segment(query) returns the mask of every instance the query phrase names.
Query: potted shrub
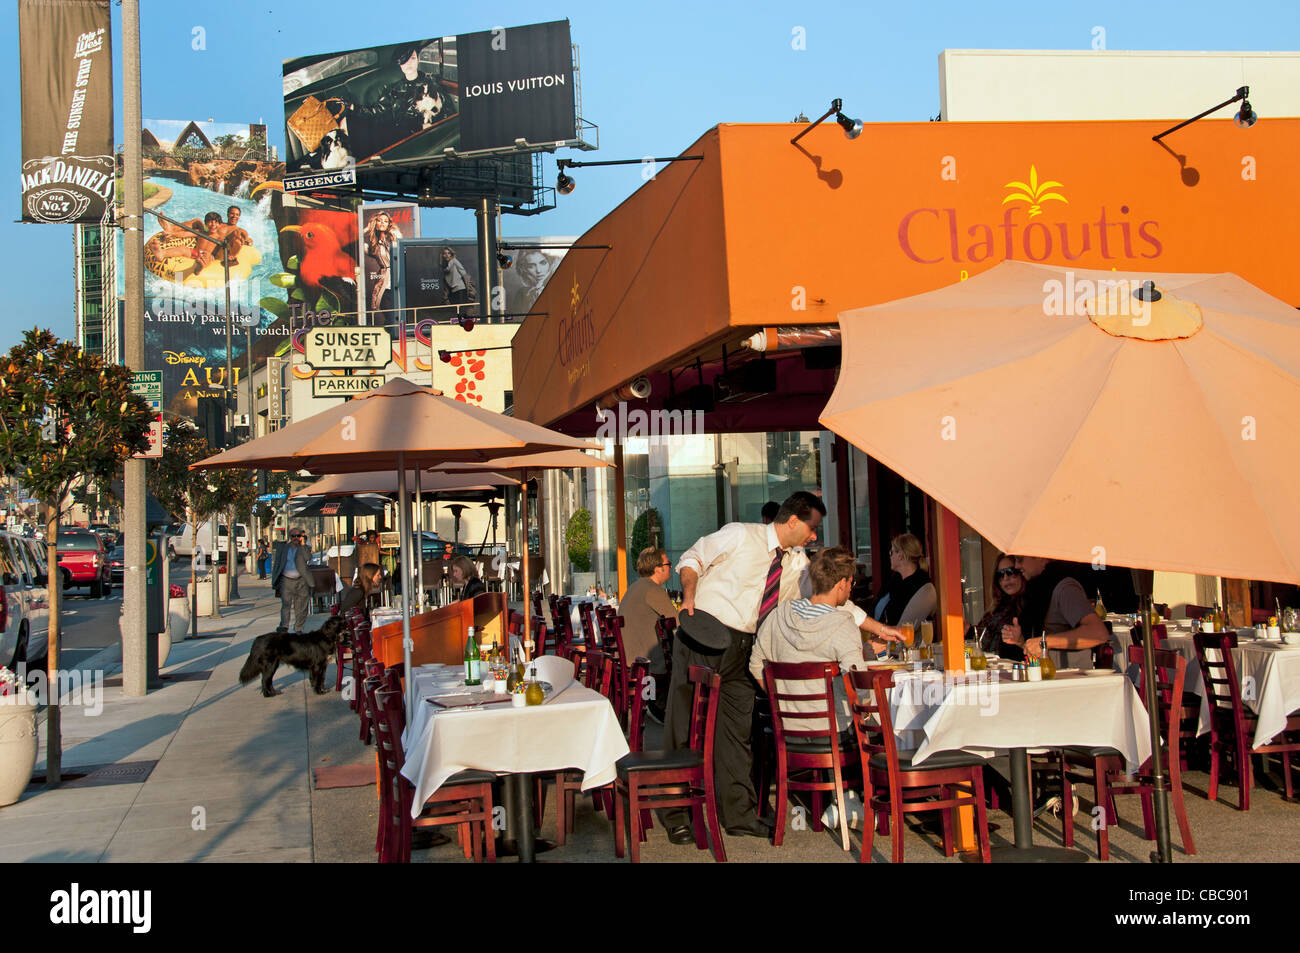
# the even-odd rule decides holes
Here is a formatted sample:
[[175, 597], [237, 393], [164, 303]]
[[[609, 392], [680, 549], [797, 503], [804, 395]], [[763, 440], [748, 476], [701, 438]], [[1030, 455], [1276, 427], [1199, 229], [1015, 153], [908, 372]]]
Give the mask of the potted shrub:
[[173, 584], [169, 586], [168, 613], [168, 628], [172, 642], [184, 640], [189, 637], [191, 618], [191, 605], [185, 587]]
[[17, 801], [30, 781], [37, 755], [36, 715], [37, 707], [36, 698], [30, 694], [12, 671], [6, 667], [0, 667], [0, 806], [11, 804]]
[[567, 524], [565, 536], [567, 552], [572, 569], [572, 579], [571, 588], [574, 593], [581, 595], [595, 583], [595, 575], [591, 570], [592, 528], [591, 514], [586, 508], [580, 508], [572, 514]]

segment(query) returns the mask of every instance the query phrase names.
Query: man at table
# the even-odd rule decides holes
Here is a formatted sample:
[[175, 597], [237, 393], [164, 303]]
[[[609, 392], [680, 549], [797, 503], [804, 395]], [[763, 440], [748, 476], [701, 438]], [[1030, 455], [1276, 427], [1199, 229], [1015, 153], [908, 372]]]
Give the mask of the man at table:
[[[664, 550], [649, 546], [638, 554], [636, 568], [639, 578], [630, 585], [619, 603], [619, 614], [624, 617], [623, 640], [628, 659], [645, 658], [650, 661], [650, 672], [659, 686], [661, 677], [667, 674], [666, 660], [658, 642], [656, 623], [667, 616], [676, 620], [676, 609], [664, 588], [672, 572], [672, 565]], [[657, 690], [647, 706], [654, 719], [662, 723], [664, 711], [660, 697], [661, 693]]]
[[1046, 634], [1047, 646], [1057, 667], [1089, 670], [1093, 667], [1092, 649], [1111, 640], [1109, 633], [1095, 611], [1081, 583], [1068, 573], [1068, 565], [1041, 557], [1023, 556], [1016, 560], [1026, 582], [1024, 618], [1017, 618], [1002, 630], [1004, 642], [1024, 646], [1027, 657], [1036, 658], [1042, 654], [1038, 635]]
[[[793, 663], [826, 661], [839, 663], [841, 671], [866, 668], [866, 662], [876, 657], [875, 649], [866, 647], [852, 613], [838, 610], [848, 602], [856, 567], [855, 556], [844, 548], [838, 547], [821, 551], [813, 558], [808, 569], [813, 591], [812, 597], [793, 599], [777, 606], [760, 627], [748, 661], [750, 674], [760, 686], [764, 685], [764, 662]], [[851, 732], [852, 722], [841, 679], [834, 680], [838, 730]], [[820, 685], [793, 682], [780, 685], [778, 691], [796, 693], [823, 690]], [[824, 711], [824, 702], [793, 702], [789, 706], [796, 711]], [[795, 729], [824, 727], [826, 722], [810, 722], [805, 725], [792, 724]]]
[[[756, 814], [757, 799], [751, 775], [752, 757], [750, 742], [756, 686], [747, 669], [755, 633], [780, 602], [812, 594], [804, 545], [816, 540], [816, 531], [826, 511], [822, 500], [803, 490], [784, 500], [772, 525], [731, 523], [695, 542], [676, 565], [683, 589], [665, 720], [664, 749], [675, 750], [687, 747], [693, 687], [687, 678], [690, 665], [705, 665], [721, 676], [714, 754], [719, 819], [727, 834], [768, 838], [771, 829]], [[676, 809], [665, 812], [664, 821], [671, 843], [692, 843], [688, 811]]]

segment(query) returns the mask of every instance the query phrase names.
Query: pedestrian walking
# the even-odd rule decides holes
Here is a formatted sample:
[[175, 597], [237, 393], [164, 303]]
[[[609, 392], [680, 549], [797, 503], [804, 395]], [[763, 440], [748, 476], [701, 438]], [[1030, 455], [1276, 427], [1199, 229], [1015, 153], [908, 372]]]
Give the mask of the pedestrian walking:
[[270, 546], [265, 538], [259, 539], [257, 552], [255, 558], [259, 579], [266, 579], [268, 575], [268, 558], [270, 554]]
[[[772, 523], [731, 523], [695, 542], [676, 564], [683, 591], [674, 648], [664, 732], [664, 751], [688, 748], [693, 685], [687, 680], [690, 665], [706, 665], [722, 677], [714, 751], [716, 789], [720, 822], [729, 835], [768, 837], [771, 829], [756, 815], [757, 799], [752, 779], [751, 729], [757, 687], [748, 670], [755, 632], [780, 601], [813, 595], [804, 545], [816, 541], [816, 531], [827, 509], [816, 495], [801, 490], [783, 501]], [[669, 840], [676, 844], [693, 842], [689, 814], [680, 808], [663, 812]]]
[[288, 632], [291, 614], [296, 625], [293, 631], [300, 633], [305, 631], [313, 580], [308, 561], [310, 551], [306, 544], [306, 533], [299, 528], [290, 532], [289, 544], [281, 548], [276, 555], [271, 575], [271, 586], [282, 602], [279, 632]]

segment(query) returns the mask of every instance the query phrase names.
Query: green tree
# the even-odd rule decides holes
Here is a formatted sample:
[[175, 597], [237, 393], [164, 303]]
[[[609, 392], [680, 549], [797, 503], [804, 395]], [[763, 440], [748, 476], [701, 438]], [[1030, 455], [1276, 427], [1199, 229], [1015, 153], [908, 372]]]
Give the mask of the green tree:
[[[54, 576], [47, 581], [50, 607], [47, 663], [49, 691], [57, 691], [62, 588], [57, 571], [58, 524], [71, 506], [73, 486], [82, 481], [106, 483], [125, 460], [148, 449], [148, 429], [154, 414], [144, 399], [131, 393], [132, 373], [125, 367], [105, 363], [100, 357], [82, 352], [73, 342], [61, 341], [48, 330], [31, 329], [0, 363], [0, 468], [20, 481], [42, 505], [46, 524], [47, 565]], [[47, 712], [47, 782], [53, 787], [61, 780], [60, 706], [51, 703]]]
[[568, 522], [566, 533], [566, 544], [570, 561], [576, 571], [585, 573], [591, 571], [592, 523], [590, 511], [581, 507], [573, 513]]

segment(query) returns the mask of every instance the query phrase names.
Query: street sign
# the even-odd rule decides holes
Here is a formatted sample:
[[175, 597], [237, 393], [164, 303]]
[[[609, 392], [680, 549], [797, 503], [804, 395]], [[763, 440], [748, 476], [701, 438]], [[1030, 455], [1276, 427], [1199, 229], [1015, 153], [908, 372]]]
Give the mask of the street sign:
[[310, 329], [304, 336], [305, 362], [315, 369], [351, 370], [362, 369], [382, 369], [392, 361], [392, 343], [390, 334], [386, 328], [351, 326], [347, 327], [318, 327]]
[[304, 173], [283, 176], [282, 180], [283, 190], [290, 192], [325, 188], [333, 188], [356, 185], [356, 175], [355, 166], [349, 166], [340, 170], [321, 172]]
[[163, 371], [144, 371], [133, 374], [132, 392], [146, 400], [156, 415], [150, 425], [149, 434], [149, 450], [134, 456], [141, 459], [161, 458], [163, 450], [163, 424], [162, 417]]
[[287, 494], [283, 493], [272, 493], [258, 496], [256, 499], [257, 502], [264, 502], [282, 500], [286, 498]]
[[313, 397], [347, 397], [377, 389], [385, 383], [385, 379], [382, 375], [344, 376], [315, 375], [312, 379]]

